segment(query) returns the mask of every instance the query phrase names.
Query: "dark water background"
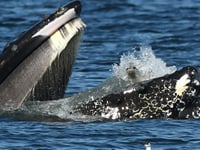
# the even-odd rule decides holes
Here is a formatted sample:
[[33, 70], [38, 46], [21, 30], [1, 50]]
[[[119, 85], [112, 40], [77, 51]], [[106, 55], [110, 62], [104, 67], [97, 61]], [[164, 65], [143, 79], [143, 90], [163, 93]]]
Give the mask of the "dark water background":
[[[66, 92], [70, 95], [97, 86], [104, 80], [112, 75], [112, 63], [119, 63], [119, 59], [122, 54], [133, 50], [131, 49], [142, 45], [150, 45], [156, 56], [161, 58], [169, 65], [174, 65], [180, 68], [187, 65], [199, 65], [200, 57], [200, 1], [196, 0], [175, 0], [171, 1], [157, 0], [153, 0], [149, 1], [145, 0], [108, 0], [86, 0], [82, 2], [83, 6], [82, 17], [87, 26], [79, 52], [70, 83]], [[182, 150], [193, 149], [200, 150], [200, 139], [199, 120], [139, 120], [119, 122], [96, 122], [84, 123], [78, 122], [56, 123], [33, 122], [19, 121], [3, 118], [0, 121], [0, 149], [99, 149], [146, 149], [142, 144], [146, 141], [151, 142], [152, 150], [164, 150], [175, 149]], [[61, 0], [42, 0], [38, 1], [32, 0], [0, 0], [0, 47], [2, 50], [6, 43], [17, 37], [22, 32], [30, 27], [47, 14], [51, 13], [67, 1]]]

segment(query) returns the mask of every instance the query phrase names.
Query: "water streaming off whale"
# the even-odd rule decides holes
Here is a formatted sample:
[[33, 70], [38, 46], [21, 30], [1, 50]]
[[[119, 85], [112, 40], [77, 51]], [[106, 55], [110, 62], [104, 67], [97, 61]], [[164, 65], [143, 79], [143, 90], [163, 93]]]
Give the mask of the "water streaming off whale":
[[[151, 48], [152, 47], [146, 47], [141, 47], [139, 51], [134, 51], [127, 54], [122, 55], [120, 60], [119, 65], [113, 63], [113, 75], [107, 79], [100, 85], [93, 89], [81, 92], [70, 97], [52, 101], [42, 102], [38, 101], [32, 102], [27, 102], [24, 106], [21, 111], [25, 114], [24, 112], [28, 111], [29, 117], [37, 115], [42, 117], [44, 116], [57, 117], [66, 120], [87, 121], [97, 120], [102, 119], [96, 116], [85, 116], [81, 114], [71, 114], [74, 108], [78, 104], [83, 103], [94, 100], [100, 97], [102, 97], [119, 90], [125, 88], [130, 85], [130, 81], [127, 78], [127, 72], [126, 74], [125, 69], [129, 64], [133, 64], [139, 68], [140, 73], [143, 75], [140, 81], [148, 80], [168, 74], [173, 73], [177, 68], [173, 66], [167, 66], [165, 62], [159, 58], [155, 56]], [[151, 62], [152, 66], [147, 66], [146, 64]], [[158, 72], [159, 68], [163, 70]]]

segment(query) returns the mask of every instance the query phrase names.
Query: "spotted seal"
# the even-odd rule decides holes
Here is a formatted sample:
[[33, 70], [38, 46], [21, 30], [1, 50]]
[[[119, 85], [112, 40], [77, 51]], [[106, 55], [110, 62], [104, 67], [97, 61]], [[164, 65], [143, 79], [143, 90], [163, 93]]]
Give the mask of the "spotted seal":
[[133, 83], [136, 83], [140, 81], [140, 72], [135, 66], [131, 66], [130, 64], [130, 66], [126, 68], [126, 72], [128, 77], [128, 80]]
[[121, 91], [116, 91], [115, 93], [109, 94], [103, 97], [98, 98], [94, 100], [79, 104], [76, 107], [74, 111], [85, 115], [100, 116], [105, 119], [118, 120], [130, 119], [147, 118], [172, 118], [176, 119], [187, 118], [200, 118], [200, 104], [198, 95], [199, 95], [200, 90], [199, 73], [200, 67], [193, 67], [189, 66], [182, 69], [171, 74], [145, 82], [139, 83], [136, 85], [134, 84]]

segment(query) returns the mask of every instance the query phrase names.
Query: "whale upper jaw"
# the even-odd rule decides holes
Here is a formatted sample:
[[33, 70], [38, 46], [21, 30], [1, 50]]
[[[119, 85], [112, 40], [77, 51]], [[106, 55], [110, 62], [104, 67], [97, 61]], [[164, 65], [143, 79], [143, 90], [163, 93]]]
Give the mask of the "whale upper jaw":
[[60, 8], [54, 13], [37, 24], [29, 30], [16, 40], [8, 44], [5, 48], [0, 58], [0, 109], [7, 110], [14, 110], [20, 108], [22, 104], [26, 101], [31, 100], [33, 101], [38, 100], [45, 100], [58, 99], [63, 97], [66, 85], [68, 81], [71, 74], [76, 55], [76, 51], [78, 48], [83, 29], [85, 28], [85, 24], [82, 21], [80, 17], [81, 5], [79, 1], [75, 1], [65, 6]]

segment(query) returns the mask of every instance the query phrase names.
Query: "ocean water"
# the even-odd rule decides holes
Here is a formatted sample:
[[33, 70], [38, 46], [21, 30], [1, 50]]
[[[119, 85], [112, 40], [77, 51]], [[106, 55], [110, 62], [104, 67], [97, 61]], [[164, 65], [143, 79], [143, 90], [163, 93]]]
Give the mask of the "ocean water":
[[[81, 17], [87, 25], [80, 47], [73, 73], [65, 95], [71, 95], [97, 86], [114, 74], [113, 67], [114, 63], [120, 65], [120, 59], [123, 56], [130, 56], [134, 50], [143, 47], [149, 47], [152, 51], [154, 56], [161, 59], [165, 63], [166, 67], [170, 67], [174, 66], [178, 69], [185, 66], [194, 65], [199, 65], [200, 57], [200, 21], [200, 2], [196, 0], [175, 0], [171, 1], [155, 0], [150, 1], [142, 0], [138, 1], [128, 0], [115, 0], [105, 1], [90, 0], [82, 2], [83, 7]], [[45, 122], [20, 121], [8, 118], [0, 118], [0, 149], [85, 149], [136, 149], [140, 150], [145, 149], [144, 142], [150, 142], [153, 150], [175, 150], [200, 149], [200, 141], [199, 120], [138, 120], [115, 122]], [[54, 11], [63, 4], [70, 1], [58, 0], [46, 0], [40, 1], [28, 0], [8, 0], [10, 1], [0, 0], [0, 10], [1, 14], [0, 21], [0, 50], [10, 41], [20, 36], [20, 33], [28, 29], [40, 20], [46, 15]], [[151, 59], [152, 63], [155, 60]]]

